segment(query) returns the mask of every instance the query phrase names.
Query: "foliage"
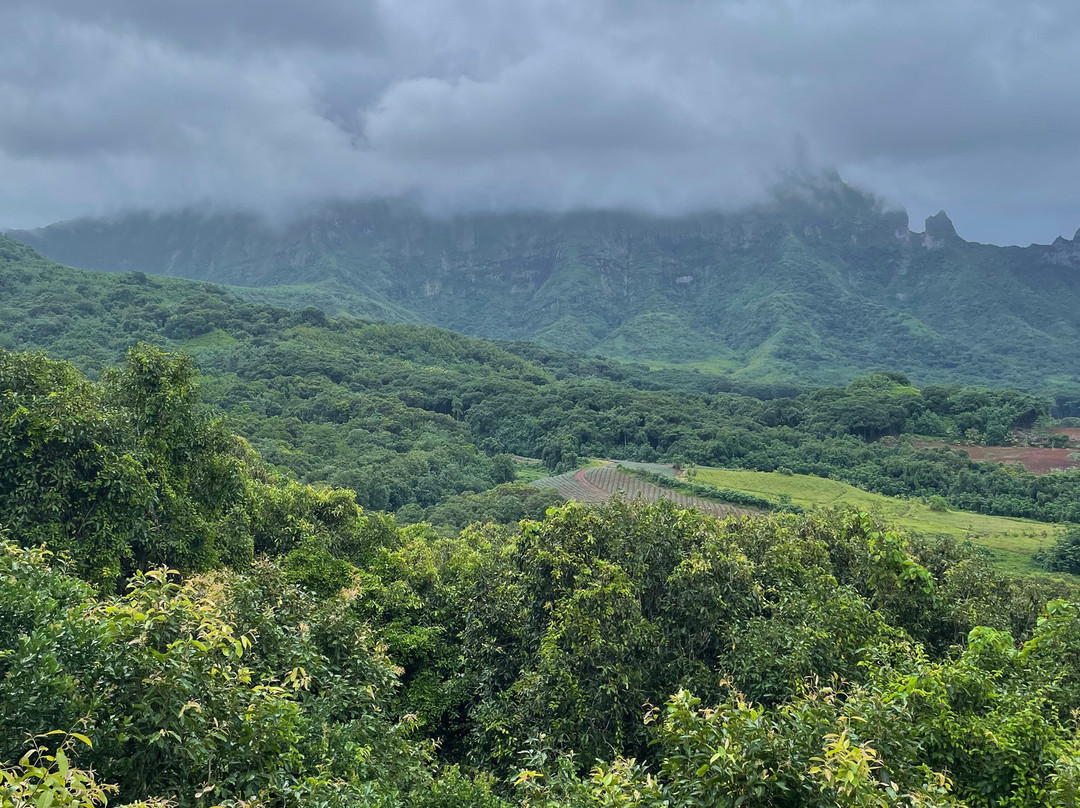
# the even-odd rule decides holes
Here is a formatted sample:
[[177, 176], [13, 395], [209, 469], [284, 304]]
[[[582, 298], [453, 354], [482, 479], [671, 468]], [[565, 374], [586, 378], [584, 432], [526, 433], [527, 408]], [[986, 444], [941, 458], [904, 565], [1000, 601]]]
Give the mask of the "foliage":
[[[35, 789], [67, 761], [73, 771], [62, 787], [115, 791], [120, 801], [165, 797], [185, 806], [252, 804], [430, 806], [716, 805], [804, 806], [1054, 805], [1077, 786], [1073, 712], [1080, 708], [1078, 588], [1049, 580], [1010, 578], [951, 542], [910, 540], [857, 512], [719, 520], [666, 504], [615, 504], [600, 509], [566, 504], [515, 532], [494, 526], [470, 528], [452, 539], [413, 525], [354, 559], [346, 587], [315, 575], [321, 587], [293, 585], [296, 546], [278, 563], [259, 561], [243, 574], [220, 570], [180, 579], [163, 569], [134, 576], [125, 595], [100, 594], [71, 576], [65, 561], [42, 549], [0, 548], [0, 730], [4, 778]], [[58, 752], [48, 742], [50, 728], [75, 726], [92, 745]], [[44, 736], [29, 760], [17, 739]], [[342, 557], [329, 545], [313, 568]]]
[[555, 490], [519, 484], [504, 484], [480, 493], [468, 493], [447, 497], [444, 501], [423, 510], [410, 504], [396, 512], [397, 523], [423, 522], [432, 526], [441, 533], [448, 536], [455, 535], [469, 525], [477, 522], [486, 523], [515, 524], [525, 519], [542, 519], [547, 509], [562, 503], [563, 499]]
[[[723, 522], [666, 505], [614, 504], [602, 509], [571, 505], [550, 512], [542, 522], [524, 523], [519, 534], [465, 532], [458, 540], [440, 540], [434, 555], [425, 539], [416, 538], [379, 563], [382, 597], [389, 600], [376, 621], [392, 616], [393, 634], [407, 651], [405, 686], [442, 694], [442, 701], [424, 696], [426, 724], [456, 728], [450, 748], [508, 763], [528, 740], [543, 735], [553, 750], [575, 749], [585, 762], [617, 752], [649, 758], [649, 733], [640, 722], [640, 705], [660, 702], [683, 685], [711, 703], [734, 686], [753, 699], [779, 705], [799, 693], [807, 679], [864, 681], [869, 662], [891, 657], [898, 636], [911, 637], [937, 656], [944, 654], [980, 621], [1026, 636], [1033, 630], [1038, 609], [1030, 604], [1062, 593], [1056, 583], [1031, 581], [1029, 592], [992, 571], [986, 561], [946, 542], [912, 546], [901, 535], [878, 528], [866, 515], [781, 516]], [[441, 684], [432, 684], [413, 660], [442, 656]], [[416, 596], [406, 608], [386, 576], [402, 576]]]
[[[202, 396], [228, 414], [229, 422], [271, 465], [304, 482], [350, 488], [364, 508], [396, 510], [412, 503], [425, 510], [453, 495], [486, 490], [509, 475], [504, 454], [543, 458], [551, 469], [572, 469], [583, 456], [648, 461], [666, 458], [707, 466], [791, 471], [831, 477], [889, 495], [944, 497], [953, 508], [1052, 521], [1080, 521], [1080, 472], [1037, 476], [1016, 469], [975, 462], [947, 449], [916, 449], [903, 440], [888, 444], [871, 440], [889, 430], [954, 440], [972, 428], [981, 434], [1029, 426], [1050, 411], [1050, 400], [1009, 390], [951, 386], [914, 387], [900, 374], [874, 373], [840, 387], [800, 392], [789, 384], [737, 384], [722, 378], [568, 355], [522, 343], [494, 344], [428, 328], [380, 324], [247, 303], [220, 287], [129, 273], [105, 275], [60, 268], [2, 236], [9, 249], [0, 251], [0, 343], [16, 348], [46, 348], [95, 374], [141, 339], [190, 353], [200, 367]], [[179, 329], [176, 318], [200, 318], [199, 329]]]
[[1035, 556], [1035, 562], [1044, 569], [1051, 572], [1062, 572], [1080, 576], [1080, 528], [1072, 527], [1058, 538], [1052, 546], [1041, 551]]
[[[365, 626], [350, 620], [339, 599], [314, 603], [284, 583], [281, 573], [265, 564], [243, 579], [222, 572], [178, 583], [162, 570], [135, 577], [125, 596], [98, 600], [85, 591], [61, 604], [35, 596], [29, 585], [43, 579], [52, 587], [68, 588], [64, 572], [51, 567], [50, 554], [5, 546], [1, 558], [0, 604], [27, 631], [5, 647], [0, 690], [0, 736], [10, 741], [42, 732], [42, 728], [80, 725], [92, 745], [69, 754], [116, 786], [122, 799], [137, 799], [146, 794], [170, 795], [184, 805], [206, 804], [203, 799], [251, 799], [294, 792], [344, 789], [352, 793], [364, 782], [380, 781], [389, 789], [406, 781], [410, 759], [423, 762], [398, 728], [388, 723], [384, 708], [395, 686], [395, 671]], [[317, 769], [308, 768], [304, 760], [321, 760]]]
[[[133, 269], [255, 288], [237, 289], [247, 298], [376, 319], [425, 322], [486, 338], [527, 339], [555, 348], [719, 371], [742, 379], [824, 384], [844, 383], [871, 368], [898, 368], [927, 384], [945, 381], [1061, 391], [1075, 400], [1079, 382], [1073, 373], [1079, 332], [1074, 246], [1067, 242], [1018, 248], [964, 242], [944, 215], [927, 220], [924, 233], [912, 232], [906, 215], [832, 177], [787, 179], [766, 202], [745, 211], [656, 217], [609, 211], [580, 211], [557, 215], [523, 212], [436, 218], [402, 202], [333, 203], [285, 225], [235, 213], [134, 214], [107, 221], [89, 219], [18, 234], [58, 260], [90, 269]], [[193, 311], [173, 314], [169, 327], [176, 334], [204, 335], [214, 320]], [[888, 411], [866, 410], [858, 428], [872, 435], [893, 422]]]
[[185, 571], [210, 569], [221, 563], [248, 564], [256, 552], [284, 553], [309, 540], [332, 545], [345, 556], [358, 557], [381, 530], [377, 519], [363, 516], [350, 491], [319, 491], [295, 483], [278, 485], [246, 444], [230, 434], [200, 401], [190, 360], [141, 344], [129, 350], [125, 366], [106, 374], [100, 384], [85, 381], [72, 367], [37, 354], [18, 354], [0, 349], [0, 508], [6, 525], [25, 547], [40, 544], [71, 554], [81, 574], [98, 585], [110, 587], [137, 572], [165, 563]]

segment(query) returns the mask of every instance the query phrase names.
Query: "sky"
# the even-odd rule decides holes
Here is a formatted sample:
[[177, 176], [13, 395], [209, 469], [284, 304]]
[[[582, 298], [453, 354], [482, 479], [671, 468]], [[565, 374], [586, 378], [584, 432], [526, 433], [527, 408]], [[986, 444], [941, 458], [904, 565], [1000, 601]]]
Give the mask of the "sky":
[[246, 208], [286, 217], [324, 199], [407, 196], [438, 212], [516, 209], [626, 208], [664, 215], [753, 204], [785, 173], [836, 169], [846, 181], [907, 209], [915, 231], [925, 217], [944, 207], [965, 239], [1001, 244], [1046, 243], [1080, 228], [1080, 21], [1074, 2], [1025, 0], [325, 0], [2, 0], [0, 15], [0, 227], [30, 227], [85, 215], [106, 215], [131, 209]]

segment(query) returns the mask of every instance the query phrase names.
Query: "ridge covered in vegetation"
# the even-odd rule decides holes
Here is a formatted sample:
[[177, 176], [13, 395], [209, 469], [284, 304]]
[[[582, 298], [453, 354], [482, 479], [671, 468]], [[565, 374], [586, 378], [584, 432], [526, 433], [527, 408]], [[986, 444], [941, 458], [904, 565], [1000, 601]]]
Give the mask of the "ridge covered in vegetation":
[[[811, 473], [984, 511], [1080, 522], [1080, 473], [1037, 475], [883, 435], [994, 441], [1045, 425], [1052, 401], [1017, 391], [955, 386], [914, 386], [900, 373], [875, 373], [831, 389], [739, 385], [704, 374], [645, 368], [518, 343], [492, 343], [428, 327], [378, 323], [245, 302], [224, 288], [134, 273], [100, 275], [56, 266], [17, 242], [0, 237], [0, 777], [0, 801], [17, 806], [340, 806], [512, 808], [610, 806], [789, 808], [1068, 805], [1080, 796], [1080, 759], [1075, 716], [1080, 709], [1080, 587], [1071, 576], [1015, 576], [955, 539], [903, 534], [855, 509], [720, 519], [667, 503], [560, 504], [554, 494], [516, 484], [517, 456], [536, 457], [552, 471], [571, 469], [588, 456]], [[1069, 572], [1078, 531], [1070, 531], [1047, 565]]]
[[333, 204], [289, 224], [272, 225], [246, 214], [142, 214], [69, 222], [15, 234], [56, 260], [88, 269], [145, 272], [237, 285], [251, 299], [386, 320], [423, 322], [486, 338], [532, 340], [561, 350], [584, 351], [658, 364], [675, 363], [744, 379], [842, 384], [872, 369], [900, 370], [921, 383], [991, 384], [1059, 394], [1074, 401], [1080, 393], [1077, 346], [1080, 342], [1080, 241], [1064, 239], [1024, 248], [969, 243], [959, 237], [944, 212], [927, 220], [923, 232], [912, 232], [906, 214], [829, 176], [783, 183], [769, 202], [747, 211], [660, 218], [613, 212], [475, 214], [438, 219], [402, 203]]

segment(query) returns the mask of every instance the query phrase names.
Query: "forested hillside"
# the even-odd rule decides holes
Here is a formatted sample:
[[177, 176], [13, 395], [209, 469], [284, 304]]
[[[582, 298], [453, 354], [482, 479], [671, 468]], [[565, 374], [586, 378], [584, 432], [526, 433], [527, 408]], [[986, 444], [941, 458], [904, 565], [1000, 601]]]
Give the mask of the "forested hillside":
[[980, 383], [1067, 394], [1080, 393], [1080, 242], [1060, 239], [1050, 246], [1004, 248], [962, 241], [944, 213], [928, 219], [923, 232], [911, 232], [906, 215], [832, 177], [785, 183], [770, 203], [738, 214], [709, 214], [667, 219], [621, 213], [511, 214], [431, 217], [403, 203], [334, 204], [289, 224], [271, 225], [247, 214], [145, 214], [70, 222], [16, 235], [60, 262], [91, 269], [148, 272], [232, 284], [248, 299], [297, 307], [308, 305], [385, 320], [423, 322], [486, 338], [529, 339], [550, 347], [660, 363], [679, 363], [758, 382], [771, 380], [837, 384], [882, 367], [906, 373], [921, 383]]
[[0, 242], [0, 341], [14, 350], [44, 349], [94, 374], [118, 361], [139, 340], [189, 352], [201, 372], [204, 396], [227, 413], [231, 424], [272, 464], [302, 481], [350, 487], [365, 508], [397, 510], [414, 519], [449, 495], [487, 490], [514, 477], [508, 454], [540, 458], [553, 470], [573, 469], [584, 457], [661, 460], [772, 471], [779, 468], [832, 477], [887, 495], [942, 496], [955, 508], [1054, 521], [1080, 521], [1080, 471], [1038, 476], [1015, 468], [974, 462], [948, 449], [915, 449], [908, 440], [880, 442], [881, 436], [906, 434], [999, 441], [1047, 416], [1049, 400], [1015, 391], [940, 386], [917, 389], [899, 374], [872, 374], [841, 388], [825, 388], [790, 396], [790, 389], [749, 388], [742, 393], [716, 391], [725, 384], [702, 374], [661, 372], [512, 344], [498, 345], [431, 328], [373, 323], [346, 317], [331, 320], [315, 309], [292, 311], [244, 302], [217, 286], [140, 275], [88, 273], [56, 266], [9, 238]]
[[1080, 234], [1075, 180], [1080, 176], [1080, 19], [1073, 2], [733, 2], [273, 0], [0, 3], [0, 808], [1080, 808]]

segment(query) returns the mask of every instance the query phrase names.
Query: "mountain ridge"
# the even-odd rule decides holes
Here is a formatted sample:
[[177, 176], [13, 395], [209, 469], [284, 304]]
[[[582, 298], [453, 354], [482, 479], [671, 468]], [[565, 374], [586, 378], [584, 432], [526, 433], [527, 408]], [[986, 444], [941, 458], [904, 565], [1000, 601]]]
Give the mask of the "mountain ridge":
[[109, 220], [83, 220], [10, 233], [58, 262], [89, 269], [140, 271], [231, 284], [248, 299], [294, 306], [306, 305], [378, 319], [423, 322], [485, 338], [534, 340], [548, 347], [703, 369], [740, 378], [794, 379], [837, 384], [876, 367], [900, 369], [926, 381], [976, 381], [1054, 391], [1080, 387], [1080, 238], [1026, 247], [1000, 247], [964, 241], [943, 211], [928, 218], [922, 233], [910, 230], [907, 214], [836, 179], [781, 185], [769, 202], [741, 213], [707, 213], [665, 218], [622, 212], [468, 214], [440, 219], [395, 202], [335, 203], [290, 224], [272, 226], [249, 214], [134, 214]]

